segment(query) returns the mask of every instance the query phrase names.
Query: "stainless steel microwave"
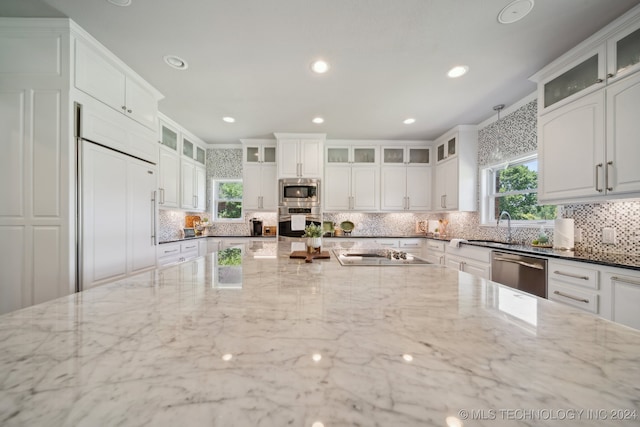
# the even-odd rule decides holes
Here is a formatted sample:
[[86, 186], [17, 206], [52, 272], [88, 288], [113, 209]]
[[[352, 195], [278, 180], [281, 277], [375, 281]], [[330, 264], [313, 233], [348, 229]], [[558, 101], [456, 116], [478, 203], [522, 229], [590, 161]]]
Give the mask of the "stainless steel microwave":
[[279, 206], [300, 206], [304, 207], [315, 206], [320, 206], [320, 179], [304, 178], [288, 178], [279, 180]]

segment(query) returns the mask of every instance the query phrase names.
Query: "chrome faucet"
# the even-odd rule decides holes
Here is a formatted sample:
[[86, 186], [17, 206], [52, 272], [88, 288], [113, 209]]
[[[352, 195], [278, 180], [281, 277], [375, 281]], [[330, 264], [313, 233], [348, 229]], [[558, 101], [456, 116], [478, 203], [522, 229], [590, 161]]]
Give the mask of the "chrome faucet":
[[507, 243], [511, 243], [511, 218], [510, 214], [506, 211], [502, 211], [497, 221], [496, 227], [498, 227], [503, 216], [507, 217], [508, 224]]

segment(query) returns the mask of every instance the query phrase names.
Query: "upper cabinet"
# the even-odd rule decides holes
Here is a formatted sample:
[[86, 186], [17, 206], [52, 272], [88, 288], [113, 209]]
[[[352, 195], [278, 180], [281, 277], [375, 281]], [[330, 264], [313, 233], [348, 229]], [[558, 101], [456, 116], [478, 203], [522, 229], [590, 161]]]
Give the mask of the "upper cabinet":
[[431, 210], [432, 188], [431, 147], [422, 143], [414, 145], [382, 146], [381, 185], [381, 211], [427, 211]]
[[277, 178], [276, 155], [276, 142], [271, 140], [257, 140], [248, 139], [241, 140], [243, 148], [243, 208], [246, 210], [269, 211], [275, 211], [277, 208]]
[[[640, 108], [640, 67], [640, 5], [615, 21], [539, 72], [531, 78], [538, 83], [538, 145], [539, 175], [538, 202], [556, 204], [591, 201], [640, 196], [640, 169], [636, 166], [640, 155], [640, 146], [637, 142], [640, 126], [638, 115]], [[571, 172], [567, 173], [567, 161], [571, 162]]]
[[477, 211], [477, 165], [478, 135], [476, 126], [468, 125], [460, 125], [436, 140], [437, 164], [436, 162], [432, 208], [437, 211]]
[[325, 134], [298, 134], [276, 133], [278, 159], [277, 164], [278, 178], [323, 178], [323, 152], [324, 148]]
[[546, 67], [531, 78], [538, 84], [539, 113], [543, 114], [567, 104], [632, 74], [640, 69], [640, 28], [639, 7], [631, 11], [591, 37]]
[[158, 123], [158, 102], [162, 95], [131, 71], [118, 64], [118, 60], [99, 48], [80, 40], [76, 40], [75, 47], [75, 87], [104, 103], [112, 108], [155, 131]]
[[386, 147], [382, 147], [382, 165], [396, 165], [419, 166], [427, 166], [431, 164], [431, 147], [409, 146], [388, 146]]

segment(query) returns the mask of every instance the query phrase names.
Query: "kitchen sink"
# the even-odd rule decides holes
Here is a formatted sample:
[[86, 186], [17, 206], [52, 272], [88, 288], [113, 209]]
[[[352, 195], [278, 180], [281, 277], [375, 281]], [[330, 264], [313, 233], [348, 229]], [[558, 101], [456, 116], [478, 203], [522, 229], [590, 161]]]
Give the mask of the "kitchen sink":
[[334, 255], [341, 265], [346, 266], [397, 266], [420, 265], [436, 265], [428, 261], [415, 255], [398, 250], [390, 249], [365, 249], [360, 248], [356, 249], [333, 249]]

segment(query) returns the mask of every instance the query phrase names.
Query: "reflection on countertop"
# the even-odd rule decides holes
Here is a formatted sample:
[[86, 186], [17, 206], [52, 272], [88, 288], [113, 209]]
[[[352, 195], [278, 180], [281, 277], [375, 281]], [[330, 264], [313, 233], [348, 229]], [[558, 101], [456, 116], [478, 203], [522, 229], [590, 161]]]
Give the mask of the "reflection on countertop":
[[[443, 426], [447, 418], [459, 422], [465, 410], [600, 408], [620, 410], [636, 410], [640, 379], [640, 332], [576, 309], [532, 296], [462, 272], [426, 266], [342, 268], [334, 257], [309, 263], [289, 258], [291, 244], [276, 241], [249, 243], [163, 269], [141, 274], [0, 316], [0, 405], [2, 426], [97, 425], [248, 425], [279, 426], [344, 425]], [[580, 424], [622, 426], [637, 425], [637, 419], [598, 418]], [[556, 425], [556, 419], [536, 418], [524, 424]], [[499, 425], [515, 425], [523, 422], [501, 418]]]

